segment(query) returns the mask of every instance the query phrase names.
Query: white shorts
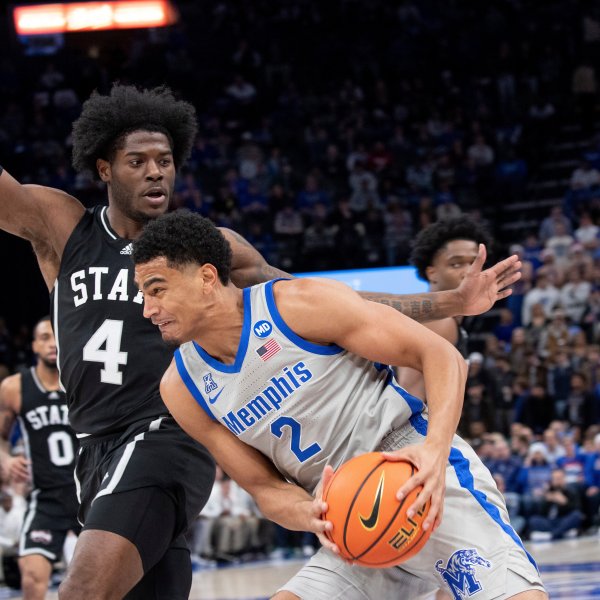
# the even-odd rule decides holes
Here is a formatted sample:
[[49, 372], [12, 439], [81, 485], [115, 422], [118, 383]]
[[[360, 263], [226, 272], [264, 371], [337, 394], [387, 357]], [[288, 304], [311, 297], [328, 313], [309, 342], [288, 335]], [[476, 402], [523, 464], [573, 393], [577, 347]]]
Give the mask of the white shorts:
[[[457, 600], [484, 600], [505, 599], [527, 590], [544, 590], [535, 562], [525, 550], [519, 537], [510, 525], [505, 503], [490, 474], [471, 447], [459, 437], [455, 435], [446, 473], [446, 490], [442, 523], [420, 552], [399, 567], [375, 569], [349, 565], [322, 548], [282, 589], [293, 593], [304, 600], [389, 600], [393, 599], [414, 600], [438, 588], [443, 589]], [[422, 442], [425, 436], [408, 425], [387, 436], [379, 449], [388, 450]]]

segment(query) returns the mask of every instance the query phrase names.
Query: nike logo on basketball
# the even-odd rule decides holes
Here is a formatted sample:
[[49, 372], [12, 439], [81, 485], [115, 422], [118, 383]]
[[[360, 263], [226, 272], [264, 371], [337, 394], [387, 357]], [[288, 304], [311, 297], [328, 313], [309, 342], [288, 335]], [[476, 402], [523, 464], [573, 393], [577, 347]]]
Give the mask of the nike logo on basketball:
[[383, 494], [384, 482], [384, 473], [382, 473], [378, 486], [371, 514], [367, 519], [361, 515], [359, 515], [360, 520], [365, 529], [370, 530], [374, 529], [377, 525], [380, 508], [381, 500]]
[[220, 396], [224, 389], [223, 387], [214, 397], [211, 397], [209, 394], [208, 399], [210, 404], [214, 404], [217, 400], [219, 396]]

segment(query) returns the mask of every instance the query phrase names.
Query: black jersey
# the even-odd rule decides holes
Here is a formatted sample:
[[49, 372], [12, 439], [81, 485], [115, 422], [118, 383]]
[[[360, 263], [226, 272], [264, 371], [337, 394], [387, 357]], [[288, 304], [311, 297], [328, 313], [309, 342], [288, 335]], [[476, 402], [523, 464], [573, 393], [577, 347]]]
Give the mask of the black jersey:
[[22, 432], [26, 454], [31, 463], [32, 487], [44, 491], [56, 488], [73, 487], [73, 498], [75, 498], [74, 467], [78, 446], [77, 438], [69, 425], [66, 397], [63, 392], [46, 390], [38, 378], [34, 368], [22, 372], [21, 387], [21, 410], [17, 416]]
[[458, 337], [455, 346], [464, 358], [468, 358], [468, 334], [466, 330], [462, 324], [462, 318], [454, 318], [457, 325], [457, 331]]
[[97, 206], [87, 210], [70, 237], [64, 250], [58, 277], [51, 295], [53, 324], [57, 345], [61, 383], [66, 391], [71, 425], [78, 433], [91, 434], [113, 433], [123, 430], [132, 422], [168, 413], [159, 394], [159, 382], [172, 357], [172, 352], [163, 341], [158, 328], [143, 316], [143, 297], [134, 283], [134, 265], [131, 259], [132, 243], [116, 234], [108, 222], [106, 206]]

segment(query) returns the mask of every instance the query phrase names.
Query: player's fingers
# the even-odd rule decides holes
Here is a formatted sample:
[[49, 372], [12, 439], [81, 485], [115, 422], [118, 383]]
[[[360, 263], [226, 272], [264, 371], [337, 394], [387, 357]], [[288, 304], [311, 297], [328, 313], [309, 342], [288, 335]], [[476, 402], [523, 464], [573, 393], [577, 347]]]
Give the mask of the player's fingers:
[[402, 461], [406, 461], [410, 462], [414, 464], [413, 460], [411, 460], [411, 455], [407, 448], [390, 451], [381, 452], [382, 457], [387, 461], [397, 462]]
[[322, 491], [326, 490], [334, 475], [334, 471], [332, 466], [330, 465], [326, 465], [323, 471], [322, 478]]
[[487, 270], [492, 273], [497, 277], [501, 276], [516, 269], [520, 269], [522, 265], [517, 255], [513, 255], [497, 263]]
[[422, 476], [418, 471], [408, 479], [399, 489], [396, 494], [396, 498], [400, 501], [406, 497], [416, 488], [425, 483]]
[[[443, 506], [443, 494], [438, 491], [434, 491], [430, 496], [431, 504], [426, 518], [423, 523], [423, 527], [425, 531], [436, 527], [439, 520], [441, 523], [441, 513]], [[421, 503], [421, 493], [418, 498], [411, 508], [415, 507], [415, 513], [421, 510], [425, 503]]]
[[319, 541], [323, 547], [338, 555], [340, 552], [338, 546], [334, 543], [323, 533], [319, 532], [315, 532]]
[[477, 256], [469, 268], [469, 271], [473, 271], [477, 272], [481, 271], [484, 264], [487, 256], [487, 252], [484, 244], [479, 244]]
[[503, 289], [511, 285], [520, 279], [522, 275], [520, 271], [517, 271], [498, 279], [497, 282], [499, 286], [499, 289]]
[[312, 512], [315, 517], [320, 518], [327, 512], [328, 508], [328, 504], [317, 498], [312, 504]]

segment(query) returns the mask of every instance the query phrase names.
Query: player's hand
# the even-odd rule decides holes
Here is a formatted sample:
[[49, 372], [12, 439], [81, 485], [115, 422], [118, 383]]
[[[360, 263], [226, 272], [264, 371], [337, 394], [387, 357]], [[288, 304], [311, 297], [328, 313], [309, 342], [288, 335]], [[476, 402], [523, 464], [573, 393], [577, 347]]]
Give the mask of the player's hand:
[[431, 443], [426, 440], [423, 444], [407, 446], [401, 449], [382, 453], [386, 460], [393, 461], [405, 460], [413, 464], [418, 470], [397, 492], [398, 501], [404, 499], [412, 490], [421, 485], [424, 487], [407, 511], [407, 517], [411, 517], [421, 509], [430, 498], [431, 505], [427, 516], [423, 523], [423, 528], [426, 532], [432, 527], [434, 532], [441, 523], [443, 515], [443, 503], [445, 492], [445, 486], [446, 466], [448, 458], [448, 448]]
[[13, 481], [22, 483], [30, 481], [30, 467], [31, 461], [20, 455], [8, 458], [3, 465], [3, 469], [6, 475]]
[[328, 508], [328, 504], [322, 500], [322, 493], [329, 483], [334, 474], [333, 468], [328, 464], [323, 471], [322, 477], [315, 491], [315, 499], [312, 503], [313, 527], [309, 530], [314, 532], [317, 536], [321, 545], [337, 555], [339, 555], [339, 550], [338, 546], [329, 540], [324, 532], [333, 530], [333, 524], [329, 521], [325, 521], [322, 517]]
[[485, 246], [480, 244], [477, 256], [467, 271], [460, 285], [455, 291], [459, 296], [462, 307], [461, 314], [466, 316], [484, 313], [492, 307], [498, 300], [508, 297], [513, 291], [508, 287], [520, 279], [522, 264], [516, 255], [510, 257], [483, 271], [482, 270], [487, 255]]

